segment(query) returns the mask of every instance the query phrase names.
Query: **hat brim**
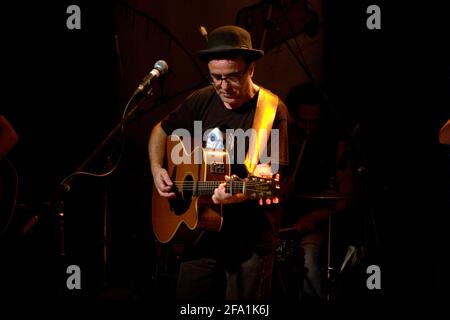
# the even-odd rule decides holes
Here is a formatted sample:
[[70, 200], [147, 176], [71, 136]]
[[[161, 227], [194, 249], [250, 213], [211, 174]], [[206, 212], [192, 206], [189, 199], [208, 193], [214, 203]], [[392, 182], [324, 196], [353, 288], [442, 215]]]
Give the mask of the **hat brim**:
[[247, 58], [247, 60], [254, 61], [260, 58], [264, 55], [264, 51], [255, 49], [229, 48], [231, 47], [216, 47], [216, 48], [204, 50], [199, 51], [198, 56], [200, 60], [207, 61], [214, 59], [215, 57], [219, 57], [223, 55], [234, 55], [239, 56], [239, 55], [243, 56]]

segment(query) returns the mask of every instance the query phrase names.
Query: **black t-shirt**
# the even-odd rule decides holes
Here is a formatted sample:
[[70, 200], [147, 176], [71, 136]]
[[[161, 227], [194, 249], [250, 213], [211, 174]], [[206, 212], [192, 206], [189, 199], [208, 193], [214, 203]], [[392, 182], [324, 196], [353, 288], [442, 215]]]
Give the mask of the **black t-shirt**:
[[[175, 129], [185, 129], [194, 135], [194, 121], [201, 121], [202, 129], [202, 134], [208, 130], [218, 130], [223, 134], [224, 146], [226, 146], [226, 129], [239, 129], [246, 130], [252, 128], [259, 92], [250, 100], [236, 109], [227, 109], [212, 86], [200, 89], [192, 94], [174, 111], [165, 118], [161, 124], [162, 128], [167, 135], [172, 134]], [[246, 201], [242, 203], [223, 205], [223, 216], [224, 220], [222, 229], [219, 235], [219, 243], [231, 250], [240, 248], [244, 245], [263, 247], [269, 245], [274, 245], [280, 217], [280, 210], [259, 206], [257, 201]], [[272, 129], [279, 129], [279, 163], [281, 167], [288, 164], [287, 120], [288, 116], [287, 108], [280, 99]], [[246, 173], [244, 165], [232, 164], [232, 173], [245, 179]]]

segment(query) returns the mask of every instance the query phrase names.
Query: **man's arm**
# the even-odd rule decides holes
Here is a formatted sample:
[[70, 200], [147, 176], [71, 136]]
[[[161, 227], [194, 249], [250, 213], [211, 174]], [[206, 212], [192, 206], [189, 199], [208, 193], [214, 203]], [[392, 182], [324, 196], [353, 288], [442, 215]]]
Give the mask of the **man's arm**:
[[6, 118], [2, 115], [0, 115], [0, 159], [6, 156], [13, 146], [18, 142], [19, 138], [16, 132], [13, 127]]
[[439, 142], [442, 144], [450, 144], [450, 120], [448, 120], [446, 124], [440, 129], [439, 136]]
[[169, 176], [167, 171], [163, 168], [163, 164], [166, 147], [166, 142], [167, 136], [161, 126], [161, 123], [158, 123], [153, 129], [150, 137], [148, 147], [151, 169], [152, 174], [155, 186], [157, 189], [160, 195], [167, 198], [171, 197], [175, 197], [175, 193], [171, 191], [173, 184]]

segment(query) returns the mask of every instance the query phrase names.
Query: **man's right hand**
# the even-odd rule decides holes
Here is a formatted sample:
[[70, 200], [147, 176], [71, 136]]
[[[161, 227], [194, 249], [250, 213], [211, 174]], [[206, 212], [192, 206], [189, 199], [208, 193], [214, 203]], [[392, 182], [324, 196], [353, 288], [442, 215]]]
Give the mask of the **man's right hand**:
[[176, 197], [175, 192], [171, 191], [173, 187], [173, 183], [170, 178], [167, 171], [163, 168], [161, 167], [153, 170], [152, 170], [154, 182], [156, 188], [161, 196], [167, 198], [174, 198]]

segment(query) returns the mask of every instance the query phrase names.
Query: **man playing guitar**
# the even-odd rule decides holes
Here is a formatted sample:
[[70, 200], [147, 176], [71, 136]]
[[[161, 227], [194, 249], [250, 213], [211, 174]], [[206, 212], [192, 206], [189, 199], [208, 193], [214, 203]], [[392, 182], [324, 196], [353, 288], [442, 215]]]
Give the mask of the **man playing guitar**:
[[[201, 121], [206, 139], [206, 149], [220, 149], [223, 140], [231, 159], [231, 174], [244, 178], [249, 174], [256, 175], [261, 167], [250, 161], [241, 164], [236, 154], [237, 136], [227, 136], [226, 131], [240, 129], [245, 130], [257, 127], [264, 128], [268, 122], [272, 128], [280, 130], [277, 136], [272, 134], [269, 138], [278, 139], [275, 143], [279, 151], [279, 158], [272, 161], [271, 165], [286, 166], [288, 162], [287, 151], [287, 109], [278, 97], [253, 82], [252, 78], [255, 70], [255, 61], [263, 56], [263, 51], [252, 49], [250, 34], [244, 29], [234, 26], [225, 26], [215, 29], [208, 37], [207, 49], [199, 52], [199, 58], [208, 63], [211, 85], [193, 93], [173, 112], [153, 129], [149, 143], [149, 151], [152, 173], [156, 190], [161, 198], [170, 199], [177, 196], [177, 185], [164, 166], [167, 137], [177, 129], [184, 129], [193, 134], [195, 121]], [[270, 294], [274, 253], [276, 247], [280, 213], [278, 206], [260, 206], [257, 200], [248, 200], [240, 191], [236, 194], [227, 189], [227, 180], [230, 176], [225, 172], [227, 176], [222, 183], [215, 185], [209, 197], [212, 203], [222, 208], [223, 222], [219, 232], [208, 232], [193, 246], [189, 248], [188, 253], [181, 264], [177, 284], [177, 299], [268, 299]], [[259, 106], [263, 104], [264, 111], [269, 109], [267, 101], [271, 101], [273, 107], [273, 118], [267, 122], [269, 112], [258, 112]], [[247, 142], [246, 151], [255, 146]], [[249, 182], [247, 189], [255, 185]]]

